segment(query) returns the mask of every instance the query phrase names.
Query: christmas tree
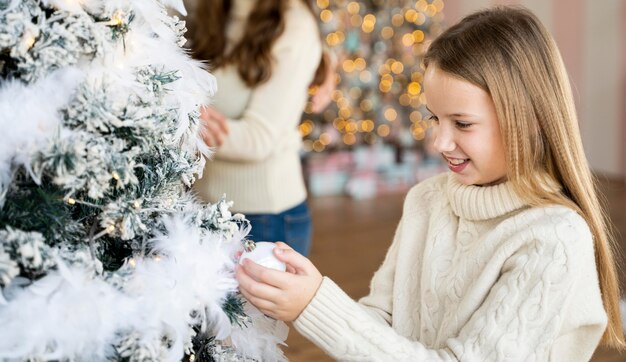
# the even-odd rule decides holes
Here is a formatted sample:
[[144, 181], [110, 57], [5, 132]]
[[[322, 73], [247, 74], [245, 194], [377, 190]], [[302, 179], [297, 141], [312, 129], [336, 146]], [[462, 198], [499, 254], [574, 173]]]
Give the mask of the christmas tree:
[[370, 145], [379, 142], [395, 144], [405, 147], [419, 147], [425, 138], [429, 124], [424, 117], [427, 113], [422, 88], [424, 67], [421, 60], [429, 42], [442, 31], [444, 1], [440, 0], [393, 0], [389, 1], [375, 0], [354, 1], [342, 0], [335, 1], [317, 0], [320, 20], [327, 45], [339, 60], [338, 86], [333, 96], [333, 103], [322, 115], [306, 114], [300, 129], [306, 140], [305, 147], [316, 152], [348, 148], [361, 144]]
[[380, 193], [403, 192], [419, 181], [446, 169], [430, 146], [429, 137], [431, 123], [428, 118], [422, 87], [424, 69], [422, 59], [428, 45], [442, 30], [444, 0], [357, 0], [316, 0], [321, 28], [331, 53], [335, 54], [338, 62], [337, 87], [333, 94], [330, 106], [321, 114], [305, 113], [299, 129], [304, 138], [304, 147], [308, 152], [305, 157], [309, 188], [313, 195], [345, 193], [358, 198], [373, 196]]
[[199, 136], [199, 106], [206, 104], [217, 85], [201, 64], [190, 59], [183, 47], [185, 24], [165, 12], [165, 5], [184, 13], [182, 1], [80, 0], [0, 0], [0, 219], [0, 360], [113, 360], [136, 361], [161, 360], [283, 360], [278, 344], [286, 338], [284, 326], [262, 315], [239, 299], [233, 270], [241, 243], [249, 228], [244, 216], [231, 214], [228, 201], [210, 205], [198, 203], [188, 189], [203, 168], [204, 156], [210, 153]]

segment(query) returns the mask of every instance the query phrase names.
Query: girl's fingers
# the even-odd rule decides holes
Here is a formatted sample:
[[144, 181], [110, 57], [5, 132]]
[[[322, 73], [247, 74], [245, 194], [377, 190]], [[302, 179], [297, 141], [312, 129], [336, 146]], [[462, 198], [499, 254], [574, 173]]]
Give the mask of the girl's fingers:
[[271, 285], [259, 282], [249, 275], [247, 271], [239, 265], [236, 271], [236, 277], [239, 282], [239, 287], [240, 291], [244, 292], [253, 297], [261, 299], [270, 301], [274, 301], [278, 299], [280, 295], [280, 290], [276, 288]]
[[228, 134], [229, 130], [228, 123], [226, 117], [211, 107], [206, 106], [201, 108], [201, 118], [206, 121], [215, 123], [218, 127], [220, 132], [225, 133], [223, 134]]
[[[260, 298], [257, 297], [249, 293], [245, 290], [244, 289], [240, 289], [241, 294], [253, 305], [259, 309], [263, 311], [263, 310], [268, 311], [272, 310], [276, 307], [274, 303], [270, 301]], [[264, 314], [268, 314], [265, 311]]]
[[292, 274], [272, 269], [270, 269], [253, 262], [249, 259], [245, 259], [243, 263], [243, 268], [246, 274], [253, 279], [258, 282], [267, 284], [279, 290], [290, 286], [292, 280], [295, 276]]
[[215, 147], [222, 146], [225, 136], [224, 132], [220, 128], [214, 121], [210, 120], [204, 120], [203, 124], [204, 126], [202, 131], [203, 133], [203, 137], [208, 146]]
[[274, 252], [275, 256], [280, 260], [291, 266], [295, 270], [297, 274], [302, 275], [310, 275], [314, 271], [318, 271], [309, 260], [291, 248], [287, 246], [287, 248], [283, 247], [284, 243], [279, 243], [282, 245], [275, 247]]

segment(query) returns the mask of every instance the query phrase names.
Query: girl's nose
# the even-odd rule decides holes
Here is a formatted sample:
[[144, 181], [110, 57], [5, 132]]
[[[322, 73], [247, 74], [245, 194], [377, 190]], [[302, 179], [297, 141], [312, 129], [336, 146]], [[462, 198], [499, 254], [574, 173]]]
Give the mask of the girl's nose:
[[438, 125], [433, 127], [434, 143], [434, 148], [440, 153], [453, 151], [456, 147], [456, 144], [454, 140], [453, 133], [449, 128], [444, 125]]

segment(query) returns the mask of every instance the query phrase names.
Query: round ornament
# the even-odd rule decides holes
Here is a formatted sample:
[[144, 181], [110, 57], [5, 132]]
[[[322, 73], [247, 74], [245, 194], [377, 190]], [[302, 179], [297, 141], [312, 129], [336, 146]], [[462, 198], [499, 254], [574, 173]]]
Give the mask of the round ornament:
[[276, 244], [272, 242], [255, 242], [246, 241], [245, 246], [245, 250], [239, 260], [239, 264], [242, 264], [245, 259], [249, 259], [262, 266], [281, 271], [286, 271], [286, 264], [274, 257], [273, 250], [276, 246]]

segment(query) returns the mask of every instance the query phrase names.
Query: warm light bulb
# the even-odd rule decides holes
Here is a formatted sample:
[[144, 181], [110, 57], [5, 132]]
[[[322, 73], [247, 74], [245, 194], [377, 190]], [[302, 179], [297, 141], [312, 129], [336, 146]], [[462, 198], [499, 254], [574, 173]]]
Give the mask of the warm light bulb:
[[123, 22], [123, 12], [119, 11], [117, 11], [112, 17], [109, 23], [110, 25], [114, 26], [118, 26], [122, 24]]
[[111, 175], [112, 175], [112, 177], [116, 180], [120, 180], [120, 175], [115, 171], [113, 171]]
[[34, 36], [28, 36], [24, 41], [25, 44], [28, 49], [29, 49], [34, 45], [35, 41], [36, 40]]
[[75, 199], [70, 197], [70, 198], [67, 199], [67, 203], [70, 205], [74, 205], [76, 202], [76, 200]]

